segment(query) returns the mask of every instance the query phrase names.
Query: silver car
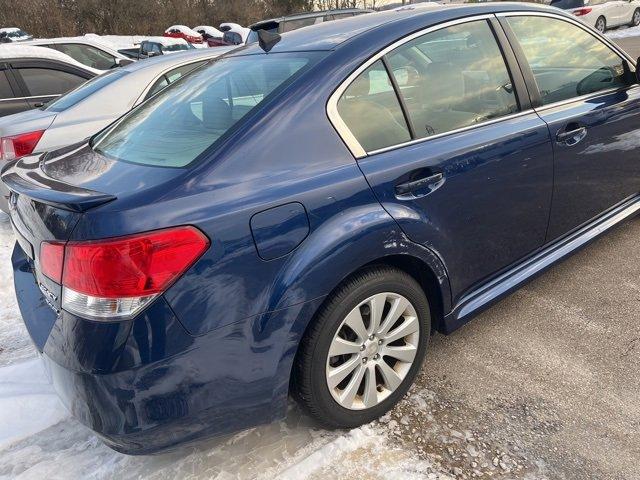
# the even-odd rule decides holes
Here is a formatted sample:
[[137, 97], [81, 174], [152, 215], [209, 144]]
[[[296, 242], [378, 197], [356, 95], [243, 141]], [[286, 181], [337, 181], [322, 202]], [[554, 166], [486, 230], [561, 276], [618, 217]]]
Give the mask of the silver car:
[[[68, 93], [49, 103], [40, 109], [31, 110], [0, 118], [0, 168], [20, 156], [53, 150], [80, 142], [106, 127], [122, 115], [194, 69], [234, 48], [225, 48], [194, 50], [143, 60], [108, 72], [94, 78]], [[7, 211], [7, 190], [0, 181], [0, 210]]]

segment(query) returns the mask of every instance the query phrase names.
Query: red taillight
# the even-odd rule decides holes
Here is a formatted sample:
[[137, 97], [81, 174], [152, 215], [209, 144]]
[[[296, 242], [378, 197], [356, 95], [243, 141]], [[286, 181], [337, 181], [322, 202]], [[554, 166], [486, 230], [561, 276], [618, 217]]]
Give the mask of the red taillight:
[[114, 298], [137, 297], [161, 293], [193, 264], [208, 247], [209, 241], [200, 231], [192, 227], [182, 227], [120, 238], [93, 242], [70, 242], [66, 245], [62, 281], [63, 285], [79, 293], [102, 298]]
[[592, 8], [579, 8], [581, 9], [574, 10], [573, 13], [576, 16], [582, 16], [587, 14], [591, 12], [592, 10]]
[[113, 320], [134, 315], [177, 280], [206, 251], [210, 243], [207, 237], [196, 228], [187, 226], [98, 241], [68, 242], [67, 245], [43, 242], [41, 246], [40, 264], [43, 274], [63, 285], [62, 309], [91, 318]]
[[42, 242], [40, 250], [40, 264], [42, 273], [49, 278], [59, 284], [61, 283], [62, 277], [64, 253], [65, 245], [62, 243], [54, 243]]
[[32, 153], [43, 134], [45, 130], [40, 130], [17, 135], [0, 138], [0, 159], [5, 160], [13, 160]]

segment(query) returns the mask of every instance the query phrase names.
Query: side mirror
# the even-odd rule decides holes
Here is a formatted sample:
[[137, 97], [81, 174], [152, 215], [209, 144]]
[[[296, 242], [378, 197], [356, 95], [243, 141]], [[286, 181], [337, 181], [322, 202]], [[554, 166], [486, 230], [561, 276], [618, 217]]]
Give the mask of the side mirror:
[[578, 95], [583, 95], [588, 94], [602, 90], [614, 84], [616, 73], [611, 67], [601, 67], [578, 82], [576, 91]]

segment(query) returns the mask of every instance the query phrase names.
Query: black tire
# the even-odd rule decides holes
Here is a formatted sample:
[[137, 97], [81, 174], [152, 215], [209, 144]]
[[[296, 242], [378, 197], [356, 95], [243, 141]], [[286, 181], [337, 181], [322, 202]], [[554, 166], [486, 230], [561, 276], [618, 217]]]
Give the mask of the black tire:
[[636, 8], [638, 9], [635, 9], [633, 15], [632, 13], [632, 18], [630, 23], [628, 25], [632, 27], [640, 25], [640, 8]]
[[[306, 412], [326, 427], [333, 428], [354, 428], [377, 419], [394, 406], [406, 393], [421, 368], [427, 350], [431, 329], [431, 317], [429, 303], [421, 287], [411, 276], [400, 270], [384, 266], [367, 269], [354, 275], [333, 293], [306, 332], [297, 355], [293, 373], [292, 390], [294, 396]], [[418, 317], [420, 331], [416, 356], [407, 374], [400, 385], [385, 399], [371, 408], [359, 410], [345, 408], [335, 401], [326, 383], [326, 364], [329, 347], [337, 330], [348, 313], [360, 303], [371, 296], [383, 292], [390, 292], [402, 295], [414, 306]]]
[[[604, 33], [605, 32], [607, 28], [606, 19], [602, 16], [600, 16], [596, 21], [595, 26], [596, 30], [597, 30], [602, 33]], [[600, 29], [599, 26], [601, 23], [602, 27]]]

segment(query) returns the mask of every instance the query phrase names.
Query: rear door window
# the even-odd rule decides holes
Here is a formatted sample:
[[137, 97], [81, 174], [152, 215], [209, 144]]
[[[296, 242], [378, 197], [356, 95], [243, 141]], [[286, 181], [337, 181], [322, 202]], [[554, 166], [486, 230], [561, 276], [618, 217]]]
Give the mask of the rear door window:
[[383, 63], [379, 59], [356, 78], [348, 87], [338, 102], [338, 113], [347, 126], [363, 148], [367, 151], [372, 151], [399, 144], [410, 140], [411, 136], [398, 99]]
[[72, 73], [64, 71], [45, 68], [30, 68], [18, 68], [17, 70], [24, 82], [31, 96], [38, 96], [57, 95], [62, 94], [78, 86], [86, 81], [86, 79]]
[[399, 47], [388, 55], [388, 60], [418, 138], [439, 134], [470, 126], [517, 112], [518, 104], [513, 86], [502, 54], [489, 25], [485, 20], [481, 20], [448, 27], [424, 35]]
[[628, 63], [608, 46], [589, 32], [569, 22], [554, 18], [534, 16], [516, 16], [507, 18], [509, 24], [521, 46], [525, 57], [532, 71], [544, 105], [604, 90], [628, 86], [632, 81]]

